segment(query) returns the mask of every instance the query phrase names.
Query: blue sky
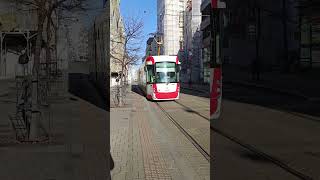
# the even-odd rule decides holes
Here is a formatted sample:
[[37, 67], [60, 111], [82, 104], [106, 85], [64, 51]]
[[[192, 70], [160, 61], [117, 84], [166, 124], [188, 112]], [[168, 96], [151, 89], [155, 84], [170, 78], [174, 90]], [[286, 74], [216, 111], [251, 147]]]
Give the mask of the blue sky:
[[120, 3], [120, 11], [122, 16], [124, 20], [125, 21], [127, 17], [136, 17], [141, 18], [144, 24], [143, 35], [144, 33], [144, 38], [143, 40], [141, 56], [145, 56], [145, 50], [146, 42], [149, 36], [149, 33], [152, 33], [156, 31], [157, 27], [157, 0], [121, 0]]

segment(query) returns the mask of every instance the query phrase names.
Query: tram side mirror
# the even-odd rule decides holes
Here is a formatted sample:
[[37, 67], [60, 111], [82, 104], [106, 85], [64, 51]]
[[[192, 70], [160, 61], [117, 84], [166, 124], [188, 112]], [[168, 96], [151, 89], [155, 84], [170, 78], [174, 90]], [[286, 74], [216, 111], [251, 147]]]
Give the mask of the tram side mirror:
[[145, 73], [147, 71], [147, 67], [145, 65], [144, 69]]

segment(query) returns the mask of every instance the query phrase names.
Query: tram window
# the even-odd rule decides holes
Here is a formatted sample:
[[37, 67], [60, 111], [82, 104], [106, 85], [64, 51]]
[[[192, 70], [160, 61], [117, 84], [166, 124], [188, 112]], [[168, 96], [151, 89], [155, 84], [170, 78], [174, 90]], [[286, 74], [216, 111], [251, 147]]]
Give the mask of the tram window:
[[158, 82], [166, 82], [165, 77], [165, 73], [163, 72], [157, 72], [157, 78]]
[[175, 72], [167, 72], [167, 75], [171, 78], [175, 76]]
[[177, 76], [175, 72], [168, 72], [167, 74], [170, 78], [170, 82], [175, 82], [176, 80], [176, 76]]
[[148, 65], [147, 68], [147, 83], [154, 83], [155, 79], [155, 78], [154, 75], [155, 77], [154, 70], [154, 66], [150, 65]]

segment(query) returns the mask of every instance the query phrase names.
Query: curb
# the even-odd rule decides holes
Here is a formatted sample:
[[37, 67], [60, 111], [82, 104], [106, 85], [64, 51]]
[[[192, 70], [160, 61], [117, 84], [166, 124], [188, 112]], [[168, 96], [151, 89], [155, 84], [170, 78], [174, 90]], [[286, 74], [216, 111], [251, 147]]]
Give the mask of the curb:
[[310, 97], [296, 91], [287, 91], [282, 89], [274, 88], [262, 85], [254, 84], [255, 83], [250, 83], [239, 81], [224, 81], [224, 83], [229, 84], [233, 84], [242, 86], [258, 88], [260, 89], [264, 89], [279, 93], [297, 97], [302, 98], [309, 101], [319, 100], [320, 98], [318, 98]]

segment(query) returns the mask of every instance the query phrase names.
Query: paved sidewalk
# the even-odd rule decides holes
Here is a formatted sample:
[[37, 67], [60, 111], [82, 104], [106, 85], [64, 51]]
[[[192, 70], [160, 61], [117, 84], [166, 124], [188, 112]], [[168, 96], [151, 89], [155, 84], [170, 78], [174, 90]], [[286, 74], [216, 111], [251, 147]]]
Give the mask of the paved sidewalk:
[[111, 120], [110, 124], [111, 134], [111, 153], [115, 162], [115, 166], [111, 173], [113, 180], [145, 180], [153, 179], [196, 180], [209, 179], [209, 172], [210, 164], [172, 123], [162, 114], [154, 103], [148, 101], [142, 96], [134, 92], [129, 91], [126, 98], [126, 106], [119, 108], [111, 108]]
[[0, 179], [3, 180], [54, 180], [68, 180], [75, 179], [80, 180], [99, 179], [107, 179], [108, 171], [107, 155], [108, 150], [107, 117], [109, 116], [107, 112], [79, 98], [67, 93], [63, 96], [52, 99], [48, 108], [42, 109], [43, 115], [42, 124], [48, 131], [50, 135], [50, 141], [45, 143], [31, 144], [20, 143], [15, 140], [15, 135], [8, 116], [15, 113], [15, 90], [2, 83], [3, 90], [7, 86], [10, 90], [7, 95], [0, 97], [0, 139], [6, 139], [6, 141], [0, 141], [0, 170]]
[[6, 96], [9, 92], [10, 90], [15, 89], [15, 81], [12, 79], [0, 79], [0, 97], [2, 96]]
[[230, 83], [245, 86], [258, 88], [262, 88], [266, 90], [274, 91], [280, 93], [291, 95], [303, 98], [309, 100], [320, 100], [320, 70], [315, 69], [309, 72], [299, 73], [293, 73], [289, 74], [281, 73], [276, 71], [270, 72], [262, 72], [260, 75], [260, 81], [256, 81], [251, 79], [251, 74], [250, 70], [242, 69], [228, 65], [223, 67], [223, 83]]

